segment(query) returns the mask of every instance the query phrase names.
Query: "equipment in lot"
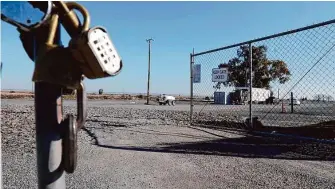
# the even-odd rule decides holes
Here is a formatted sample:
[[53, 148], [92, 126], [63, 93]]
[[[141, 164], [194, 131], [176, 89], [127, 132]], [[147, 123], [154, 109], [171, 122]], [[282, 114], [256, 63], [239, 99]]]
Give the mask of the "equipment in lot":
[[174, 106], [175, 104], [175, 100], [176, 100], [174, 96], [171, 96], [163, 94], [161, 95], [157, 98], [157, 100], [159, 103], [159, 105], [164, 105], [168, 104], [169, 106], [172, 105]]
[[226, 104], [226, 101], [225, 92], [214, 92], [214, 104]]
[[244, 104], [248, 103], [248, 91], [246, 89], [240, 90], [242, 89], [236, 89], [236, 90], [230, 93], [230, 104], [237, 105], [246, 105]]
[[[246, 104], [250, 102], [249, 95], [249, 88], [247, 87], [236, 87], [234, 91], [230, 93], [230, 104], [242, 105]], [[261, 88], [252, 88], [252, 102], [257, 104], [260, 103], [265, 103], [267, 100], [271, 95], [271, 94], [270, 90]]]
[[274, 104], [276, 99], [275, 97], [271, 96], [270, 97], [266, 99], [265, 103], [268, 104]]
[[[293, 99], [293, 105], [300, 105], [301, 103], [299, 100], [295, 99]], [[289, 102], [289, 105], [291, 105], [291, 102]]]

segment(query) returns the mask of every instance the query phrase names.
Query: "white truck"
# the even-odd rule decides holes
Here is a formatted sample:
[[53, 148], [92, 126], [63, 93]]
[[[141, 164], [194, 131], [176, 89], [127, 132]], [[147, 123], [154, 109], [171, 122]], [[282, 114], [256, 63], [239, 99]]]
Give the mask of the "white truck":
[[157, 100], [159, 103], [159, 105], [164, 105], [168, 104], [169, 106], [172, 105], [174, 106], [175, 104], [175, 100], [176, 100], [174, 96], [171, 96], [163, 94], [161, 95], [157, 98]]
[[[271, 91], [267, 89], [261, 88], [252, 88], [252, 101], [257, 104], [257, 103], [262, 102], [266, 102], [266, 98], [267, 100], [271, 95]], [[239, 91], [243, 91], [243, 93], [246, 98], [244, 101], [249, 101], [249, 88], [247, 87], [236, 87], [235, 90]]]

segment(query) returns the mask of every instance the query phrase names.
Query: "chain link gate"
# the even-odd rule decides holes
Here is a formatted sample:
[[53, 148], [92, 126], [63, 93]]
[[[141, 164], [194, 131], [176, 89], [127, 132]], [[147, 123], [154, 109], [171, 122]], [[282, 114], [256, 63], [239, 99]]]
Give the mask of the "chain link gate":
[[335, 19], [325, 22], [261, 38], [199, 53], [190, 53], [190, 121], [192, 125], [199, 125], [224, 129], [247, 130], [262, 133], [279, 133], [296, 137], [306, 137], [334, 141], [335, 137], [335, 55]]

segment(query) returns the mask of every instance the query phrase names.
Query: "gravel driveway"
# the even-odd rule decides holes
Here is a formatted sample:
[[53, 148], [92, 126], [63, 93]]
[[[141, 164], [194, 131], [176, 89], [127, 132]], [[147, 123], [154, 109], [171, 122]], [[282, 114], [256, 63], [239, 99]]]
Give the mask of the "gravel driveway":
[[[132, 105], [127, 102], [102, 103], [89, 100], [88, 115], [85, 130], [80, 131], [79, 138], [79, 153], [78, 166], [74, 174], [66, 176], [68, 188], [191, 188], [280, 188], [335, 188], [335, 146], [276, 138], [258, 137], [227, 130], [215, 130], [204, 128], [187, 126], [188, 111], [175, 110], [157, 106]], [[3, 188], [37, 188], [36, 165], [35, 151], [33, 102], [25, 100], [2, 100], [1, 125]], [[67, 112], [75, 112], [74, 102], [68, 102], [65, 108]]]

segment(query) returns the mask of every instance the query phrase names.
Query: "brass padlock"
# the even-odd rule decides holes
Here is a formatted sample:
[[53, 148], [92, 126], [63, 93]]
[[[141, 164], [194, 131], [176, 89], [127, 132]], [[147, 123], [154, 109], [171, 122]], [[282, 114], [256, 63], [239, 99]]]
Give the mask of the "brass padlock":
[[45, 48], [40, 48], [44, 50], [44, 51], [41, 50], [37, 60], [35, 64], [35, 68], [33, 76], [33, 82], [46, 82], [60, 85], [72, 89], [77, 89], [80, 85], [82, 74], [82, 72], [79, 67], [80, 63], [73, 58], [72, 54], [70, 49], [59, 46], [53, 45], [46, 45]]

